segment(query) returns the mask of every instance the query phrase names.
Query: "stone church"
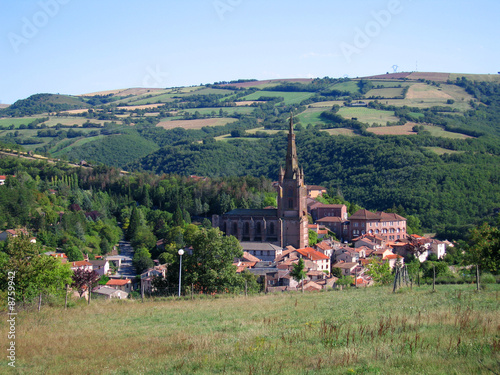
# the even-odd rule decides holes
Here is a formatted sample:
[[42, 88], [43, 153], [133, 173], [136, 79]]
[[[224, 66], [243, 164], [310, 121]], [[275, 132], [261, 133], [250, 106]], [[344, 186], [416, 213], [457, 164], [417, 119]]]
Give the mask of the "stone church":
[[277, 209], [235, 209], [220, 216], [215, 214], [212, 219], [212, 225], [219, 228], [227, 235], [233, 235], [241, 242], [254, 242], [269, 243], [283, 248], [290, 245], [296, 248], [304, 248], [308, 246], [307, 195], [307, 187], [304, 183], [304, 174], [303, 169], [299, 168], [293, 125], [293, 119], [291, 115], [290, 122], [285, 170], [280, 166], [278, 186]]

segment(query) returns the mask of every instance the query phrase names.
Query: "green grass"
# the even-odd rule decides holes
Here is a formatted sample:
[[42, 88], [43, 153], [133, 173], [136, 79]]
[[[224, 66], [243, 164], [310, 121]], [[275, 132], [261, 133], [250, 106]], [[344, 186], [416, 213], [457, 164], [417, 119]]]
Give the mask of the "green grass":
[[473, 137], [458, 133], [451, 132], [447, 131], [440, 127], [431, 125], [423, 125], [425, 130], [429, 132], [430, 132], [431, 136], [438, 137], [442, 137], [456, 139], [462, 139], [473, 138]]
[[0, 126], [9, 126], [14, 125], [16, 129], [17, 128], [21, 125], [27, 125], [35, 120], [39, 118], [40, 117], [24, 117], [22, 118], [0, 118]]
[[451, 150], [439, 147], [424, 147], [424, 149], [426, 149], [435, 153], [439, 155], [447, 154], [462, 153], [464, 152], [462, 151]]
[[297, 104], [309, 98], [314, 95], [314, 93], [306, 92], [288, 92], [266, 91], [258, 91], [249, 95], [248, 95], [240, 99], [244, 101], [251, 100], [257, 100], [261, 97], [284, 97], [285, 104], [289, 105], [293, 104]]
[[356, 118], [361, 122], [370, 124], [375, 123], [385, 125], [388, 121], [392, 122], [396, 122], [400, 119], [396, 117], [392, 111], [386, 111], [363, 107], [343, 107], [339, 110], [338, 114], [342, 116], [347, 119]]
[[327, 129], [321, 130], [331, 135], [336, 136], [340, 135], [347, 136], [358, 136], [352, 129], [342, 128], [338, 128], [334, 129]]
[[453, 81], [454, 81], [458, 78], [465, 77], [469, 80], [474, 81], [478, 81], [495, 82], [500, 83], [500, 74], [467, 74], [451, 73], [449, 79]]
[[[43, 307], [41, 312], [22, 312], [17, 319], [16, 372], [25, 374], [283, 374], [487, 374], [498, 368], [500, 356], [498, 285], [491, 285], [484, 291], [476, 293], [473, 285], [450, 286], [438, 285], [436, 294], [429, 286], [403, 290], [393, 295], [390, 287], [311, 293], [292, 293], [213, 299], [147, 301], [93, 301], [90, 306], [80, 303], [69, 309]], [[8, 372], [5, 360], [0, 363], [0, 371]], [[0, 323], [3, 333], [8, 325], [5, 318]]]
[[392, 98], [401, 97], [403, 94], [403, 88], [399, 88], [395, 87], [397, 88], [391, 88], [373, 89], [367, 92], [365, 95], [366, 98], [375, 97]]
[[348, 91], [352, 93], [358, 93], [359, 91], [358, 81], [348, 81], [346, 82], [342, 82], [331, 86], [330, 89], [342, 90], [343, 91]]
[[322, 107], [324, 108], [309, 108], [307, 109], [303, 112], [298, 115], [297, 116], [303, 126], [307, 126], [309, 124], [315, 125], [320, 123], [324, 124], [329, 122], [320, 117], [321, 113], [328, 110], [330, 108], [326, 108]]

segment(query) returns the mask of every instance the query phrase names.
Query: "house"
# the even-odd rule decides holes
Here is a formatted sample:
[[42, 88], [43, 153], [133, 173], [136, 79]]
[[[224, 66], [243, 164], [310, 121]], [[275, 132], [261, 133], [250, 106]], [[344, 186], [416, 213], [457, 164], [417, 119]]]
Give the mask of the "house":
[[[8, 238], [12, 237], [16, 237], [20, 235], [28, 236], [30, 234], [29, 233], [26, 229], [22, 228], [17, 228], [19, 229], [8, 229], [2, 232], [0, 232], [0, 241], [6, 241]], [[36, 239], [31, 237], [30, 242], [32, 243], [36, 243]]]
[[159, 265], [149, 269], [141, 274], [141, 288], [144, 292], [151, 293], [155, 291], [155, 289], [152, 284], [153, 279], [156, 277], [166, 278], [167, 265]]
[[349, 217], [349, 230], [348, 239], [350, 240], [366, 234], [376, 235], [387, 241], [392, 241], [406, 238], [406, 218], [403, 217], [394, 213], [376, 212], [376, 213], [363, 209], [361, 209]]
[[431, 245], [429, 251], [437, 256], [438, 259], [442, 259], [446, 254], [446, 243], [435, 239], [431, 240]]
[[110, 279], [106, 284], [106, 286], [119, 290], [126, 291], [124, 292], [130, 293], [132, 289], [132, 283], [130, 279]]
[[104, 297], [107, 299], [111, 299], [113, 298], [120, 299], [124, 299], [128, 298], [129, 293], [126, 292], [121, 290], [105, 286], [103, 286], [99, 288], [94, 290], [94, 294], [95, 293]]
[[322, 241], [314, 245], [314, 249], [318, 251], [331, 258], [333, 254], [333, 247], [329, 241]]
[[310, 247], [306, 247], [308, 248], [298, 249], [295, 251], [303, 257], [307, 259], [316, 264], [318, 270], [323, 271], [327, 271], [327, 273], [330, 273], [330, 263], [331, 265], [330, 257]]
[[342, 275], [345, 276], [349, 276], [356, 273], [356, 268], [358, 267], [358, 263], [356, 262], [346, 262], [340, 261], [331, 266], [333, 267], [331, 268], [337, 268], [341, 269]]
[[328, 217], [337, 217], [345, 221], [348, 217], [347, 209], [346, 205], [342, 204], [324, 204], [319, 202], [311, 206], [310, 207], [310, 213], [312, 218], [316, 221], [323, 218]]
[[335, 256], [335, 261], [337, 262], [342, 261], [347, 263], [358, 262], [360, 258], [360, 254], [356, 249], [352, 248], [345, 248], [341, 253]]
[[383, 248], [386, 244], [386, 241], [381, 237], [377, 235], [369, 234], [365, 234], [361, 236], [353, 239], [352, 240], [353, 244], [354, 243], [355, 248], [360, 247], [366, 246], [367, 247], [374, 250]]
[[276, 257], [280, 256], [283, 250], [280, 246], [275, 245], [271, 243], [261, 242], [240, 242], [244, 252], [257, 258], [263, 261], [275, 261]]
[[392, 270], [398, 262], [402, 265], [404, 264], [404, 259], [401, 255], [395, 254], [390, 254], [385, 257], [385, 259], [389, 264], [389, 266]]
[[339, 217], [324, 217], [315, 221], [316, 223], [321, 225], [327, 228], [334, 233], [337, 238], [340, 239], [347, 238], [349, 231], [348, 232], [349, 226], [349, 222]]
[[7, 176], [3, 175], [0, 175], [0, 185], [4, 185], [6, 180]]
[[82, 269], [85, 271], [92, 271], [93, 269], [92, 263], [88, 262], [90, 261], [83, 260], [85, 261], [79, 261], [71, 262], [71, 269], [74, 270], [78, 269]]
[[46, 252], [45, 255], [51, 256], [55, 258], [60, 260], [63, 264], [68, 262], [68, 259], [66, 254], [62, 253], [50, 252]]
[[88, 262], [92, 264], [92, 269], [97, 272], [99, 276], [103, 276], [108, 274], [110, 269], [108, 260], [92, 260]]
[[316, 185], [307, 185], [307, 196], [310, 198], [316, 198], [321, 195], [327, 193], [327, 189], [324, 187]]

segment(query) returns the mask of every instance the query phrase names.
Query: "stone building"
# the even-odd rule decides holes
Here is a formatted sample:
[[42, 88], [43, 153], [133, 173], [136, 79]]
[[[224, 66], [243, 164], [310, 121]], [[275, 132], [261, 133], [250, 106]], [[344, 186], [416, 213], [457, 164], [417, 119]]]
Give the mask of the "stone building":
[[304, 174], [303, 169], [299, 168], [295, 139], [295, 135], [293, 131], [293, 118], [290, 116], [290, 122], [285, 169], [280, 168], [277, 188], [278, 194], [277, 203], [278, 209], [236, 209], [222, 215], [213, 215], [212, 220], [212, 225], [221, 229], [225, 234], [237, 237], [239, 241], [252, 242], [267, 242], [282, 247], [290, 245], [296, 248], [303, 248], [308, 246], [307, 209], [306, 201], [307, 195], [307, 188], [304, 182]]

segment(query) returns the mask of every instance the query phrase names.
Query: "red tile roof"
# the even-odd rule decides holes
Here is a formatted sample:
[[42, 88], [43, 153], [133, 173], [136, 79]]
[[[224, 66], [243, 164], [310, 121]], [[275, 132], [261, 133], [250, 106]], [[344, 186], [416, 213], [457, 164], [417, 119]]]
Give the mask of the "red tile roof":
[[106, 284], [106, 285], [121, 286], [126, 285], [131, 283], [131, 280], [129, 279], [110, 279]]
[[329, 257], [318, 251], [310, 247], [309, 247], [301, 249], [297, 249], [297, 252], [303, 256], [304, 256], [314, 261], [321, 260], [326, 260], [330, 259]]
[[86, 261], [76, 261], [71, 263], [71, 267], [79, 267], [88, 266], [92, 266], [92, 264], [90, 262]]

